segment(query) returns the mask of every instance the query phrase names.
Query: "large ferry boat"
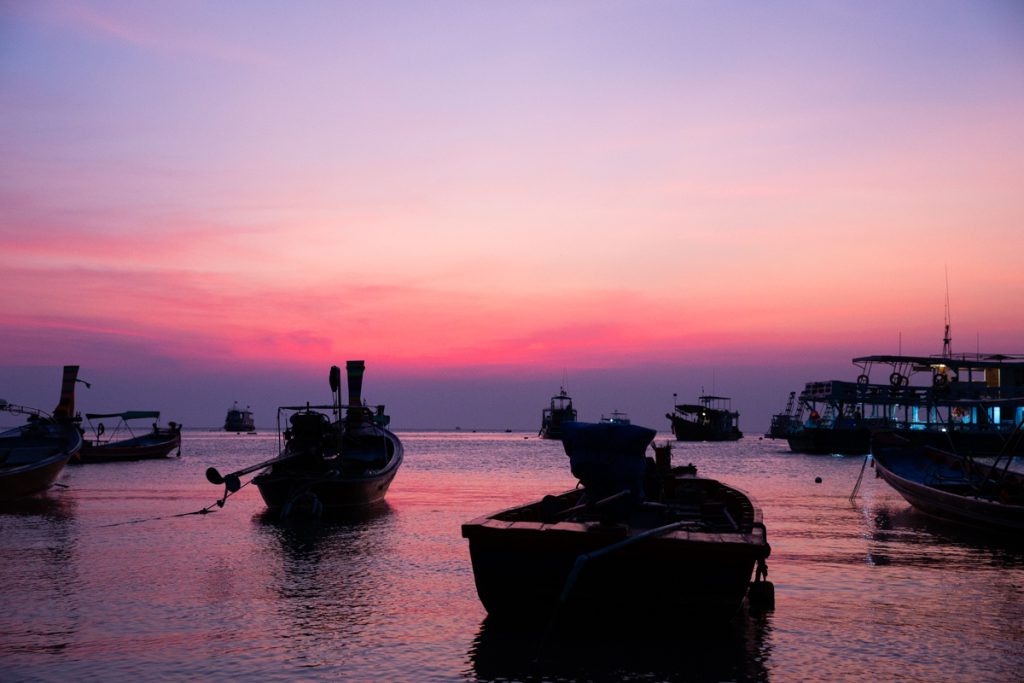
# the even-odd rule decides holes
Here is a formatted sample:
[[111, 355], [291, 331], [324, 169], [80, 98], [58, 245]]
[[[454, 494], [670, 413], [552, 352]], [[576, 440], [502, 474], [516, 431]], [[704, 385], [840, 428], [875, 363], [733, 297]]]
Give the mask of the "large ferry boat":
[[[914, 444], [976, 454], [1001, 453], [1014, 430], [1024, 421], [1024, 354], [953, 354], [950, 350], [949, 330], [947, 325], [942, 354], [931, 356], [899, 355], [873, 355], [852, 359], [859, 371], [854, 381], [833, 380], [807, 383], [800, 395], [795, 427], [787, 433], [790, 450], [803, 453], [861, 455], [871, 452], [871, 434], [880, 430], [895, 432]], [[878, 382], [871, 377], [881, 373], [886, 381]]]

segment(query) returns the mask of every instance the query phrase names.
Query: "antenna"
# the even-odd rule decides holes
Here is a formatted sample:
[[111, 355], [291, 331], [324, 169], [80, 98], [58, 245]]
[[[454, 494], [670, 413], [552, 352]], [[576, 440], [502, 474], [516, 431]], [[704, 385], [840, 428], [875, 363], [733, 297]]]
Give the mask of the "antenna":
[[949, 289], [948, 276], [948, 264], [945, 267], [945, 283], [946, 287], [945, 296], [945, 323], [943, 343], [943, 357], [947, 358], [951, 358], [951, 343], [950, 328], [951, 324], [950, 317]]

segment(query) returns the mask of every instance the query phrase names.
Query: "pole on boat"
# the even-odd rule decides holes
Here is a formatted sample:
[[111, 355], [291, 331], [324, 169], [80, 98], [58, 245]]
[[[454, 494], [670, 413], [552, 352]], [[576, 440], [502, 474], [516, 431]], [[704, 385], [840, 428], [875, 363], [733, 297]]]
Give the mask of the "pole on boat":
[[262, 469], [271, 465], [297, 457], [298, 454], [289, 454], [276, 457], [257, 464], [236, 471], [222, 476], [215, 467], [211, 467], [206, 470], [206, 477], [209, 482], [216, 485], [224, 484], [226, 488], [229, 492], [233, 493], [239, 490], [241, 486], [239, 476], [246, 474]]

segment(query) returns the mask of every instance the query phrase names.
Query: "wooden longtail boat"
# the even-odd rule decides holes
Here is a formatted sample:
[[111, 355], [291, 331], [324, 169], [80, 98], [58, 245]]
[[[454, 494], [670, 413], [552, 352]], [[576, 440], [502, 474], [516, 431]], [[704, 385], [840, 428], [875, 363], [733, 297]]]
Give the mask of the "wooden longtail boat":
[[10, 501], [40, 493], [51, 487], [67, 463], [81, 448], [83, 440], [74, 417], [74, 397], [78, 366], [64, 366], [60, 401], [52, 416], [38, 410], [10, 404], [0, 400], [0, 409], [14, 413], [26, 414], [28, 418], [27, 424], [0, 433], [0, 501]]
[[[85, 440], [77, 459], [81, 463], [114, 462], [166, 458], [177, 448], [177, 456], [181, 455], [181, 424], [170, 422], [168, 428], [160, 427], [158, 423], [160, 413], [156, 411], [127, 411], [119, 413], [86, 413], [85, 417], [91, 425], [93, 420], [116, 419], [115, 426], [111, 430], [106, 429], [103, 422], [97, 422], [91, 438]], [[135, 420], [153, 420], [152, 429], [147, 432], [136, 434], [130, 423]]]
[[582, 487], [472, 520], [462, 526], [462, 535], [468, 539], [477, 592], [489, 616], [517, 620], [549, 619], [559, 613], [581, 618], [632, 615], [643, 619], [695, 624], [729, 620], [740, 608], [757, 567], [756, 584], [762, 594], [767, 586], [765, 560], [770, 552], [761, 512], [748, 495], [716, 480], [697, 476], [694, 466], [670, 466], [669, 445], [656, 449], [658, 462], [643, 455], [655, 434], [653, 429], [613, 423], [588, 424], [576, 422], [563, 424], [563, 444]]
[[[400, 439], [385, 426], [390, 422], [381, 404], [374, 411], [362, 404], [360, 396], [364, 366], [363, 361], [348, 361], [347, 366], [349, 393], [347, 406], [341, 403], [340, 370], [336, 365], [331, 368], [329, 379], [335, 401], [330, 405], [285, 406], [278, 409], [279, 456], [223, 477], [214, 467], [207, 470], [207, 479], [213, 484], [225, 484], [225, 496], [240, 489], [240, 475], [262, 470], [253, 480], [269, 509], [284, 517], [299, 512], [314, 515], [364, 508], [382, 501], [403, 460], [404, 449]], [[287, 418], [288, 427], [281, 430], [283, 418]]]
[[[873, 458], [876, 475], [884, 480], [915, 508], [929, 515], [994, 531], [1019, 533], [1024, 530], [1024, 475], [1010, 468], [1011, 455], [980, 459], [928, 446], [916, 445], [896, 435], [882, 432], [875, 435], [872, 445]], [[1020, 447], [1013, 447], [1012, 439], [1007, 446], [1007, 453], [1018, 452]], [[1017, 441], [1024, 437], [1018, 425]]]

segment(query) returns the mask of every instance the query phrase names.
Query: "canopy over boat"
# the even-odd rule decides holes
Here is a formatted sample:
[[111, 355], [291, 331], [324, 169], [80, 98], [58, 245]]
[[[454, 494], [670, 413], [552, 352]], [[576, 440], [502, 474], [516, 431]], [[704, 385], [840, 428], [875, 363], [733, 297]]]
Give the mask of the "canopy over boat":
[[86, 413], [85, 417], [90, 420], [95, 419], [119, 418], [124, 420], [145, 419], [157, 419], [161, 416], [159, 411], [125, 411], [116, 413]]

